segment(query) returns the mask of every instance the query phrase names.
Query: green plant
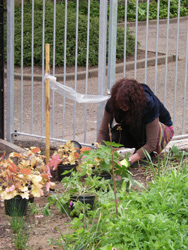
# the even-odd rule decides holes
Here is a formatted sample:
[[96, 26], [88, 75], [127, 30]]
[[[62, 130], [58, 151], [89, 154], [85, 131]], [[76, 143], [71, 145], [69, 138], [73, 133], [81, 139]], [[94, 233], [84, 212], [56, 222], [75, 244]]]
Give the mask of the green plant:
[[[48, 202], [42, 210], [42, 211], [45, 216], [49, 216], [51, 214], [50, 211], [50, 206], [55, 205], [62, 214], [66, 214], [70, 219], [71, 221], [70, 215], [77, 214], [81, 212], [88, 211], [89, 207], [90, 206], [86, 205], [79, 201], [78, 196], [91, 195], [95, 195], [100, 196], [103, 192], [107, 192], [107, 188], [109, 188], [108, 181], [96, 176], [92, 177], [91, 173], [91, 169], [86, 169], [86, 167], [83, 171], [79, 172], [72, 172], [70, 177], [64, 177], [61, 182], [62, 182], [64, 192], [61, 194], [54, 194], [48, 197]], [[74, 208], [71, 212], [72, 205], [73, 199], [74, 201]]]
[[16, 215], [18, 216], [13, 216], [11, 217], [7, 216], [7, 221], [8, 219], [11, 228], [13, 232], [14, 233], [18, 233], [20, 230], [21, 229], [26, 225], [26, 219], [22, 216], [20, 216]]
[[[70, 250], [92, 249], [96, 249], [95, 247], [97, 242], [99, 242], [102, 235], [100, 229], [100, 222], [102, 213], [99, 209], [91, 213], [93, 215], [91, 220], [89, 216], [88, 218], [85, 214], [81, 214], [78, 218], [74, 218], [74, 220], [70, 223], [70, 227], [66, 234], [63, 235], [59, 230], [58, 230], [61, 236], [58, 240], [51, 239], [48, 241], [49, 245], [56, 245], [64, 249]], [[71, 234], [72, 230], [77, 233], [75, 238], [75, 234]], [[74, 245], [73, 247], [73, 243], [74, 241]]]
[[12, 238], [14, 244], [17, 250], [24, 250], [28, 249], [27, 246], [28, 239], [29, 237], [29, 232], [28, 234], [27, 229], [23, 228], [22, 228], [16, 233], [18, 234], [13, 235]]
[[[94, 149], [83, 151], [81, 149], [82, 154], [81, 155], [81, 162], [80, 167], [84, 168], [89, 166], [94, 167], [94, 172], [98, 172], [96, 173], [101, 174], [104, 172], [110, 173], [112, 169], [112, 165], [111, 148], [109, 142], [105, 142], [104, 141], [105, 145], [99, 145]], [[120, 165], [118, 164], [119, 160], [119, 155], [114, 149], [114, 162], [115, 166]], [[113, 144], [114, 148], [116, 145], [118, 148], [119, 144]]]
[[[28, 231], [29, 227], [28, 228], [27, 220], [25, 217], [21, 216], [20, 217], [20, 213], [16, 208], [14, 212], [12, 209], [12, 216], [11, 217], [7, 216], [7, 219], [9, 222], [12, 233], [11, 234], [12, 240], [14, 245], [17, 250], [23, 250], [27, 249], [27, 243], [29, 235]], [[15, 208], [11, 208], [13, 209]]]
[[179, 167], [183, 166], [187, 161], [186, 157], [188, 154], [186, 151], [180, 151], [177, 147], [173, 145], [172, 148], [169, 149], [169, 151], [164, 153], [163, 157], [157, 156], [157, 160], [156, 160], [153, 162], [150, 155], [146, 152], [145, 151], [145, 156], [147, 159], [147, 163], [149, 166], [149, 168], [147, 169], [148, 173], [151, 169], [154, 179], [161, 175], [165, 175], [168, 172], [175, 168], [176, 170], [178, 164]]
[[178, 146], [173, 145], [169, 152], [169, 156], [171, 159], [175, 161], [176, 160], [180, 162], [184, 160], [188, 154], [187, 152], [183, 150], [183, 151], [180, 150], [176, 147]]
[[[95, 1], [91, 1], [90, 33], [89, 52], [89, 66], [93, 66], [98, 65], [99, 19], [99, 4]], [[78, 43], [77, 66], [86, 66], [87, 40], [87, 9], [88, 1], [80, 1], [79, 21], [78, 30]], [[75, 55], [76, 33], [76, 16], [75, 1], [71, 1], [68, 5], [67, 18], [67, 41], [66, 60], [67, 66], [75, 66]], [[64, 46], [65, 20], [65, 7], [63, 3], [56, 3], [56, 45], [55, 66], [64, 66]], [[34, 9], [34, 55], [33, 59], [34, 65], [42, 65], [42, 40], [43, 2], [39, 0], [35, 0]], [[24, 3], [24, 14], [23, 37], [23, 64], [27, 66], [31, 65], [31, 52], [32, 50], [31, 46], [32, 36], [32, 1]], [[14, 42], [15, 50], [15, 64], [21, 66], [21, 5], [15, 5], [15, 38]], [[49, 43], [52, 50], [53, 42], [53, 2], [49, 1], [45, 1], [45, 43]], [[124, 29], [118, 26], [117, 35], [117, 59], [122, 59], [124, 55]], [[128, 29], [127, 34], [127, 56], [134, 54], [134, 37]], [[5, 60], [6, 58], [6, 17], [5, 19]], [[51, 53], [50, 58], [51, 65], [53, 62], [53, 53]]]
[[83, 169], [86, 168], [86, 169], [94, 167], [93, 171], [94, 173], [98, 173], [99, 175], [105, 172], [110, 173], [111, 173], [112, 169], [112, 154], [113, 152], [113, 157], [114, 171], [116, 175], [121, 175], [121, 177], [127, 177], [131, 176], [131, 174], [126, 166], [120, 164], [120, 156], [116, 149], [122, 145], [113, 142], [112, 145], [112, 149], [111, 147], [111, 143], [106, 141], [104, 141], [104, 145], [99, 145], [94, 149], [83, 151], [81, 149], [81, 164], [78, 166]]
[[44, 215], [45, 216], [50, 216], [51, 214], [50, 208], [53, 204], [54, 205], [59, 209], [60, 213], [65, 214], [70, 218], [69, 213], [70, 215], [70, 195], [68, 193], [64, 193], [62, 194], [54, 194], [50, 196], [47, 198], [48, 202], [44, 207], [42, 210], [42, 212]]
[[39, 211], [39, 204], [36, 204], [36, 205], [33, 203], [28, 203], [29, 211], [30, 215], [34, 215], [38, 213]]
[[[97, 193], [96, 188], [100, 187], [104, 188], [104, 186], [108, 185], [108, 180], [101, 179], [101, 178], [96, 176], [92, 177], [92, 171], [90, 168], [86, 168], [81, 172], [72, 172], [70, 178], [68, 177], [63, 178], [61, 182], [62, 182], [63, 187], [65, 190], [65, 192], [70, 194], [71, 195], [82, 195], [95, 194]], [[84, 176], [84, 180], [83, 178]]]
[[[98, 207], [99, 211], [103, 211], [95, 219], [98, 223], [93, 232], [96, 232], [96, 238], [93, 237], [91, 242], [88, 232], [87, 228], [83, 219], [83, 215], [73, 220], [70, 225], [72, 231], [65, 235], [62, 235], [58, 241], [59, 246], [66, 246], [67, 250], [80, 249], [78, 246], [83, 246], [74, 243], [80, 242], [83, 236], [83, 243], [86, 237], [88, 237], [88, 244], [84, 249], [98, 249], [102, 250], [123, 249], [154, 249], [158, 250], [163, 249], [187, 249], [188, 245], [188, 228], [187, 221], [188, 217], [187, 213], [188, 195], [188, 187], [187, 182], [188, 168], [185, 162], [181, 166], [175, 165], [172, 169], [169, 165], [167, 172], [164, 168], [164, 173], [156, 177], [146, 190], [141, 192], [132, 191], [127, 194], [126, 189], [126, 185], [124, 182], [117, 193], [118, 201], [118, 216], [116, 216], [116, 212], [114, 206], [114, 195], [112, 191], [105, 193], [100, 197]], [[171, 164], [171, 160], [168, 158], [168, 164]]]

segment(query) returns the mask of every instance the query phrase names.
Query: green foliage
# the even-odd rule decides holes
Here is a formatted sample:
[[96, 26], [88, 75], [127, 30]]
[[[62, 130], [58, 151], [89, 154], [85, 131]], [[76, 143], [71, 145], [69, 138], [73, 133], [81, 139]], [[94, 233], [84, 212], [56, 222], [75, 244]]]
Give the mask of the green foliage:
[[[98, 210], [97, 210], [93, 212], [93, 216], [92, 219], [90, 219], [82, 213], [78, 218], [74, 218], [74, 220], [70, 223], [70, 227], [67, 233], [64, 236], [60, 231], [61, 236], [59, 240], [50, 239], [49, 241], [49, 245], [56, 245], [61, 248], [69, 250], [72, 249], [76, 250], [87, 249], [97, 249], [96, 246], [97, 242], [99, 242], [102, 235], [100, 229], [100, 223], [101, 215], [102, 213]], [[72, 230], [74, 230], [76, 234], [71, 234]], [[74, 247], [72, 244], [74, 241]], [[84, 228], [83, 225], [83, 221], [84, 223]]]
[[[71, 66], [75, 65], [76, 33], [76, 6], [75, 8], [76, 1], [72, 1], [68, 4], [67, 19], [67, 38], [66, 61], [67, 66]], [[79, 11], [78, 38], [77, 66], [86, 66], [87, 40], [87, 1], [80, 1]], [[90, 33], [89, 56], [89, 66], [98, 65], [99, 19], [99, 3], [96, 4], [96, 1], [91, 1]], [[35, 0], [34, 9], [34, 56], [33, 61], [34, 65], [42, 65], [42, 36], [43, 22], [42, 24], [43, 16], [43, 2], [39, 0]], [[55, 33], [56, 46], [55, 65], [58, 66], [64, 65], [64, 46], [65, 20], [65, 8], [64, 3], [57, 3], [56, 8], [56, 35]], [[32, 2], [28, 1], [24, 5], [23, 44], [23, 62], [25, 66], [31, 65], [32, 37]], [[53, 51], [53, 13], [54, 9], [53, 2], [49, 1], [46, 1], [45, 10], [45, 39], [44, 44], [49, 43], [50, 45], [51, 51]], [[15, 64], [21, 66], [21, 6], [16, 4], [15, 9]], [[117, 35], [117, 60], [123, 58], [124, 52], [124, 29], [118, 26]], [[127, 34], [127, 56], [134, 54], [134, 38], [128, 29]], [[50, 53], [50, 62], [53, 63], [53, 53]], [[6, 38], [6, 26], [5, 28], [5, 40]], [[6, 49], [6, 40], [5, 42], [5, 51]]]
[[7, 218], [9, 222], [12, 233], [11, 235], [12, 239], [14, 245], [17, 250], [23, 250], [27, 249], [26, 247], [29, 235], [28, 231], [28, 227], [27, 223], [26, 218], [22, 217], [24, 216], [14, 215], [16, 216], [7, 217]]
[[26, 229], [22, 228], [23, 229], [20, 229], [18, 233], [16, 235], [12, 236], [13, 238], [13, 242], [15, 246], [16, 249], [19, 250], [24, 250], [28, 249], [27, 246], [27, 244], [29, 236], [28, 231], [27, 233]]
[[[127, 19], [133, 21], [135, 21], [136, 17], [136, 3], [135, 1], [131, 1], [127, 6]], [[147, 2], [143, 3], [139, 3], [138, 10], [138, 20], [141, 21], [146, 20], [147, 16]], [[166, 19], [168, 15], [168, 0], [162, 0], [164, 1], [160, 1], [160, 7], [159, 18], [162, 19]], [[149, 18], [150, 20], [155, 19], [157, 19], [157, 9], [158, 3], [155, 1], [153, 1], [149, 3]], [[171, 0], [170, 3], [170, 18], [177, 17], [178, 15], [178, 4], [179, 0]], [[180, 10], [180, 16], [186, 16], [188, 13], [188, 2], [185, 0], [186, 1], [181, 1]], [[120, 22], [124, 20], [125, 5], [122, 1], [121, 6], [121, 7], [118, 13], [119, 15], [118, 17]]]
[[20, 229], [24, 227], [26, 223], [25, 218], [21, 216], [17, 216], [9, 217], [7, 215], [7, 218], [9, 222], [11, 228], [14, 233], [18, 233]]
[[[187, 212], [188, 200], [188, 180], [187, 182], [188, 168], [186, 158], [182, 161], [180, 157], [181, 164], [178, 163], [174, 164], [174, 159], [169, 153], [160, 162], [164, 170], [160, 170], [160, 174], [155, 176], [148, 189], [141, 192], [132, 191], [127, 193], [126, 183], [122, 183], [121, 187], [117, 190], [118, 208], [118, 217], [116, 214], [116, 210], [114, 206], [114, 194], [112, 190], [107, 193], [103, 193], [98, 199], [97, 210], [91, 211], [91, 216], [85, 220], [84, 215], [74, 219], [70, 224], [70, 230], [59, 238], [58, 243], [68, 250], [79, 249], [89, 249], [110, 250], [115, 249], [119, 250], [124, 249], [154, 249], [158, 250], [163, 249], [188, 249], [188, 216]], [[180, 154], [174, 146], [173, 151], [176, 157]], [[185, 152], [181, 153], [181, 155], [185, 155]], [[86, 225], [91, 225], [89, 229]], [[93, 224], [93, 219], [96, 223]]]
[[33, 203], [28, 203], [29, 211], [30, 215], [33, 215], [38, 214], [39, 210], [39, 206], [37, 203], [36, 205]]

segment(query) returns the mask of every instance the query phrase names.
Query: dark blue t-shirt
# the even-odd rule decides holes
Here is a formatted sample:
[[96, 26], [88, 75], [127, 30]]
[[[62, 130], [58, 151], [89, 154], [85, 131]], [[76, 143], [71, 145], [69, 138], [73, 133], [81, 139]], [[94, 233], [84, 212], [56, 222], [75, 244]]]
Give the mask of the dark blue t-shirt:
[[[171, 117], [168, 111], [160, 101], [157, 97], [152, 91], [146, 84], [141, 84], [144, 89], [144, 91], [146, 95], [147, 101], [147, 105], [144, 111], [143, 118], [143, 122], [145, 125], [150, 123], [154, 121], [157, 117], [159, 117], [159, 121], [167, 126], [172, 126], [172, 122]], [[106, 111], [109, 113], [111, 113], [109, 107], [109, 101], [108, 101], [105, 107]]]

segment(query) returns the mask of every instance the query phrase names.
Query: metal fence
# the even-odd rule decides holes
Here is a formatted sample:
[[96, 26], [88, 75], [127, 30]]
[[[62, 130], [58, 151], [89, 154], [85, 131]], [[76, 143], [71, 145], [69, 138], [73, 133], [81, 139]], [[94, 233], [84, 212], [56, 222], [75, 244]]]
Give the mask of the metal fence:
[[[67, 40], [67, 35], [69, 31], [67, 28], [67, 9], [69, 5], [69, 1], [65, 0], [64, 17], [64, 34], [62, 34], [62, 43], [64, 54], [64, 63], [62, 67], [56, 67], [55, 63], [56, 53], [56, 9], [57, 3], [53, 0], [53, 43], [51, 51], [53, 58], [51, 73], [63, 85], [71, 87], [76, 91], [83, 94], [106, 95], [116, 80], [123, 77], [134, 78], [141, 82], [148, 84], [166, 106], [170, 112], [173, 119], [175, 130], [174, 140], [186, 140], [188, 133], [187, 119], [186, 115], [188, 108], [186, 96], [187, 94], [187, 79], [188, 33], [187, 17], [180, 18], [180, 8], [181, 4], [180, 0], [177, 9], [178, 16], [174, 19], [170, 19], [170, 0], [168, 2], [168, 15], [166, 20], [159, 20], [160, 6], [160, 0], [157, 3], [157, 20], [149, 21], [149, 1], [147, 1], [147, 14], [146, 21], [138, 22], [139, 3], [136, 0], [136, 18], [135, 22], [128, 22], [127, 17], [127, 9], [128, 1], [124, 1], [125, 9], [124, 20], [121, 24], [117, 23], [118, 0], [100, 0], [99, 19], [99, 25], [98, 68], [89, 67], [89, 53], [90, 39], [92, 35], [90, 32], [90, 0], [88, 0], [87, 21], [87, 39], [86, 66], [81, 68], [77, 65], [79, 42], [79, 20], [80, 10], [79, 5], [81, 1], [75, 0], [76, 5], [75, 40], [75, 65], [70, 69], [67, 65], [67, 45], [70, 41]], [[31, 67], [25, 67], [23, 62], [24, 50], [24, 1], [22, 0], [20, 5], [21, 17], [20, 34], [21, 64], [20, 68], [14, 66], [14, 52], [19, 48], [14, 48], [14, 14], [15, 8], [14, 1], [7, 0], [7, 85], [6, 108], [6, 137], [8, 141], [13, 141], [15, 135], [28, 140], [32, 138], [41, 139], [45, 139], [45, 38], [48, 26], [45, 7], [47, 0], [41, 0], [42, 4], [42, 21], [41, 25], [42, 39], [42, 47], [41, 51], [42, 65], [40, 69], [34, 65], [35, 37], [34, 27], [35, 17], [35, 1], [32, 0], [31, 11], [32, 19], [31, 26]], [[93, 104], [80, 104], [56, 93], [51, 89], [51, 141], [64, 141], [70, 139], [76, 140], [86, 145], [90, 144], [95, 141], [102, 117], [105, 103]], [[116, 63], [117, 25], [124, 27], [124, 56], [122, 63]], [[129, 61], [126, 53], [127, 29], [131, 30], [135, 36], [135, 51], [133, 61]], [[144, 54], [144, 58], [140, 59], [139, 54]], [[110, 30], [107, 36], [107, 26]], [[108, 51], [108, 60], [105, 59]]]

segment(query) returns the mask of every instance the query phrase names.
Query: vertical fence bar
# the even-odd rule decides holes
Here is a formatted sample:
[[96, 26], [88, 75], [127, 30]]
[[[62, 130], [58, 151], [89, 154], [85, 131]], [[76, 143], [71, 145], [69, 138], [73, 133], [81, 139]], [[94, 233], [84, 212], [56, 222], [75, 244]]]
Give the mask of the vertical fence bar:
[[147, 84], [147, 57], [148, 43], [148, 34], [149, 20], [149, 2], [151, 1], [147, 0], [147, 10], [146, 25], [146, 37], [145, 52], [145, 84]]
[[185, 113], [186, 109], [185, 111], [186, 105], [186, 100], [187, 84], [187, 73], [188, 57], [188, 18], [187, 21], [187, 34], [186, 49], [186, 54], [185, 69], [185, 75], [184, 90], [184, 96], [183, 100], [184, 100], [183, 110], [183, 114], [182, 127], [182, 132], [184, 135], [185, 131]]
[[117, 13], [118, 1], [116, 0], [110, 0], [110, 11], [109, 30], [109, 38], [108, 57], [108, 80], [107, 84], [108, 90], [110, 90], [115, 82], [116, 64], [116, 49], [117, 31]]
[[126, 75], [126, 52], [127, 42], [126, 44], [127, 36], [127, 0], [125, 0], [125, 12], [124, 17], [125, 15], [124, 20], [124, 61], [123, 74], [124, 78]]
[[[67, 40], [67, 0], [65, 0], [65, 17], [64, 21], [65, 25], [64, 32], [64, 85], [66, 85], [66, 56]], [[63, 99], [63, 128], [62, 137], [64, 140], [64, 136], [65, 120], [65, 102], [66, 98], [64, 96]]]
[[136, 16], [135, 31], [135, 54], [134, 69], [134, 79], [136, 79], [137, 69], [137, 45], [138, 37], [137, 39], [138, 34], [137, 36], [138, 32], [138, 0], [136, 0]]
[[[46, 79], [46, 163], [50, 162], [49, 161], [50, 155], [50, 79]], [[48, 44], [46, 44], [46, 73], [49, 74], [50, 72], [50, 45]]]
[[[98, 65], [98, 92], [99, 96], [101, 94], [103, 95], [105, 91], [105, 87], [106, 69], [106, 51], [107, 31], [107, 9], [108, 1], [106, 0], [100, 0], [100, 11], [99, 30], [99, 51], [98, 56], [99, 54]], [[97, 107], [97, 134], [99, 129], [100, 124], [101, 124], [104, 107], [104, 103], [100, 103]]]
[[13, 136], [12, 134], [14, 130], [14, 1], [10, 0], [7, 0], [7, 105], [6, 124], [6, 137], [9, 142], [13, 142]]
[[164, 96], [164, 105], [166, 105], [166, 97], [167, 81], [167, 77], [168, 73], [167, 75], [168, 69], [168, 48], [169, 32], [169, 24], [170, 8], [170, 0], [168, 0], [168, 9], [167, 24], [167, 31], [166, 46], [166, 52], [165, 67], [165, 81]]
[[174, 102], [173, 117], [173, 122], [175, 128], [175, 124], [176, 108], [176, 103], [177, 87], [177, 82], [178, 66], [178, 62], [179, 52], [178, 54], [179, 50], [179, 31], [180, 15], [180, 0], [179, 0], [178, 5], [178, 15], [177, 30], [177, 39], [176, 44], [177, 42], [176, 49], [176, 64], [175, 79], [174, 94]]
[[23, 28], [24, 20], [23, 16], [24, 14], [24, 10], [23, 5], [24, 7], [24, 1], [22, 0], [21, 7], [21, 112], [20, 116], [21, 115], [20, 123], [21, 133], [23, 130]]
[[[55, 64], [56, 52], [55, 47], [56, 49], [56, 0], [54, 0], [54, 18], [53, 33], [53, 76], [55, 76]], [[52, 137], [54, 137], [54, 113], [55, 97], [55, 93], [53, 88], [52, 93], [52, 130], [51, 128], [52, 133]]]
[[41, 134], [43, 137], [44, 131], [44, 103], [44, 53], [45, 47], [44, 49], [45, 45], [45, 0], [43, 0], [43, 10], [42, 27], [42, 98], [41, 96], [42, 100], [41, 117]]
[[33, 78], [34, 74], [34, 0], [32, 0], [32, 34], [31, 49], [31, 134], [33, 134], [33, 106], [34, 90], [33, 92], [34, 80]]
[[4, 139], [4, 0], [1, 0], [0, 3], [0, 138], [3, 139]]
[[[77, 0], [77, 6], [76, 4], [77, 9], [76, 14], [76, 37], [75, 52], [75, 81], [74, 88], [76, 92], [77, 89], [77, 65], [78, 49], [78, 25], [79, 9], [79, 0]], [[76, 101], [74, 101], [74, 116], [73, 131], [73, 139], [75, 140], [76, 124]]]
[[157, 89], [157, 77], [158, 61], [158, 44], [159, 28], [159, 20], [160, 4], [160, 0], [158, 0], [157, 11], [157, 25], [156, 40], [156, 49], [155, 64], [155, 87], [154, 92], [156, 95]]
[[[89, 58], [89, 43], [90, 31], [89, 33], [90, 29], [90, 0], [88, 0], [88, 13], [87, 28], [87, 48], [86, 63], [86, 74], [85, 89], [85, 94], [87, 94], [88, 90], [88, 74]], [[87, 124], [87, 104], [85, 104], [85, 113], [84, 117], [85, 115], [84, 128], [84, 143], [86, 142], [86, 138]]]

